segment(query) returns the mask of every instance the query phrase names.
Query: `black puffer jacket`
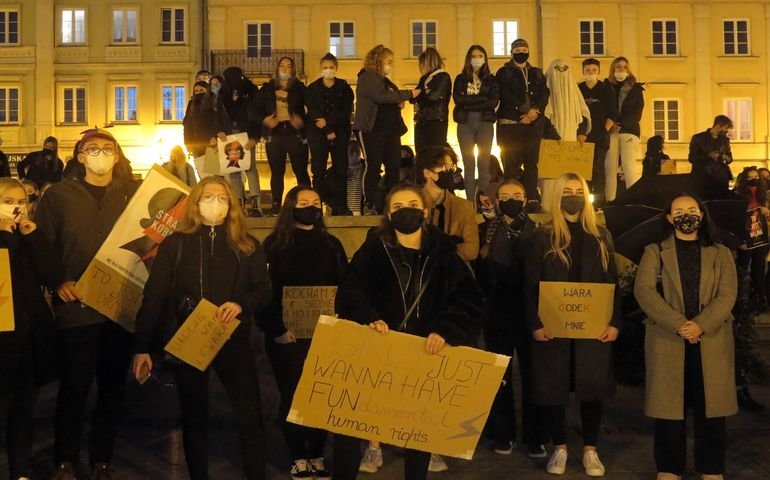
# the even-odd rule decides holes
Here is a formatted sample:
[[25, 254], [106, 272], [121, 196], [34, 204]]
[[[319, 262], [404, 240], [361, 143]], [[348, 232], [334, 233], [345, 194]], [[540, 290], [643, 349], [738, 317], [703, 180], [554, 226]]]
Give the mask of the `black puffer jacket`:
[[499, 85], [495, 76], [490, 73], [482, 79], [478, 94], [471, 95], [467, 94], [467, 89], [468, 85], [471, 80], [463, 72], [455, 78], [453, 90], [453, 97], [455, 105], [453, 113], [453, 118], [456, 123], [466, 123], [469, 112], [482, 112], [482, 121], [493, 123], [497, 120], [495, 110], [500, 98], [500, 92]]
[[[426, 121], [435, 121], [448, 122], [449, 104], [452, 94], [452, 81], [450, 75], [443, 71], [436, 73], [435, 71], [424, 75], [420, 78], [417, 88], [422, 92], [411, 101], [416, 105], [414, 119], [415, 123]], [[428, 78], [432, 75], [434, 76], [428, 82]]]
[[549, 100], [550, 92], [547, 86], [545, 75], [541, 69], [528, 64], [525, 68], [527, 75], [527, 82], [525, 82], [524, 71], [511, 61], [507, 63], [497, 71], [496, 76], [500, 90], [500, 105], [497, 111], [497, 118], [518, 121], [531, 108], [535, 108], [544, 113]]
[[[454, 242], [435, 227], [429, 226], [423, 236], [423, 245], [415, 265], [405, 263], [399, 247], [388, 235], [380, 230], [373, 231], [354, 256], [336, 297], [336, 311], [340, 317], [362, 324], [368, 324], [377, 320], [384, 320], [393, 331], [399, 329], [410, 306], [407, 299], [409, 291], [416, 292], [426, 284], [425, 291], [417, 307], [401, 330], [411, 334], [425, 337], [432, 333], [437, 333], [451, 345], [474, 345], [481, 329], [482, 307], [481, 294], [469, 268], [457, 254]], [[403, 280], [410, 278], [409, 269], [419, 268], [418, 282], [413, 289]]]

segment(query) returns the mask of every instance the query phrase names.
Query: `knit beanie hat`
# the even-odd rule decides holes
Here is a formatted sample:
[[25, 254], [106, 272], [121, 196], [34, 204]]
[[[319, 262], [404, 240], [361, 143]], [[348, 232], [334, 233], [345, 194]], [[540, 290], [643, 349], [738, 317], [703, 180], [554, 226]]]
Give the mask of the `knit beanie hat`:
[[529, 48], [529, 44], [528, 43], [525, 39], [519, 38], [512, 42], [511, 48], [512, 50], [516, 48], [523, 47]]

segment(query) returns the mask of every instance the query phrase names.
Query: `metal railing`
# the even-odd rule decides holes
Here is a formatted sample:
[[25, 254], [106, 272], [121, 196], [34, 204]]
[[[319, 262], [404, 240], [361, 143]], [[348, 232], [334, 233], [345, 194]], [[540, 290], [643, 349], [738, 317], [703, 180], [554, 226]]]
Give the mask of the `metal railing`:
[[296, 67], [298, 77], [304, 77], [304, 51], [300, 49], [280, 49], [258, 48], [251, 48], [244, 50], [214, 50], [210, 52], [210, 69], [215, 74], [221, 74], [227, 67], [236, 66], [242, 68], [245, 74], [249, 76], [272, 75], [275, 71], [279, 59], [283, 57], [289, 57], [293, 59]]

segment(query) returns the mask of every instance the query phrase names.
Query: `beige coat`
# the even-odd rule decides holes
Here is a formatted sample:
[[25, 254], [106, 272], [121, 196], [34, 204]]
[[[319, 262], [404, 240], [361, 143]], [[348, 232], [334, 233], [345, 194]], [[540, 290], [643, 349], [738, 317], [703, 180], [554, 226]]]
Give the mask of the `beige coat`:
[[[646, 398], [645, 413], [652, 418], [679, 420], [684, 419], [684, 372], [685, 342], [676, 332], [687, 319], [684, 315], [684, 303], [674, 239], [673, 235], [660, 244], [647, 245], [637, 272], [634, 291], [638, 303], [647, 316], [645, 346], [646, 368]], [[700, 313], [693, 319], [703, 330], [701, 348], [707, 418], [730, 416], [737, 413], [734, 358], [733, 319], [731, 312], [737, 296], [737, 278], [735, 264], [730, 251], [721, 244], [701, 248]], [[662, 275], [663, 299], [658, 292], [657, 283], [662, 259]]]
[[[478, 257], [480, 241], [475, 209], [470, 201], [460, 198], [447, 191], [443, 204], [445, 208], [444, 217], [444, 232], [448, 235], [462, 238], [462, 243], [457, 245], [457, 251], [460, 257], [467, 262], [473, 261]], [[428, 201], [428, 206], [431, 210], [429, 220], [432, 225], [437, 226], [440, 213], [426, 192], [426, 197]]]

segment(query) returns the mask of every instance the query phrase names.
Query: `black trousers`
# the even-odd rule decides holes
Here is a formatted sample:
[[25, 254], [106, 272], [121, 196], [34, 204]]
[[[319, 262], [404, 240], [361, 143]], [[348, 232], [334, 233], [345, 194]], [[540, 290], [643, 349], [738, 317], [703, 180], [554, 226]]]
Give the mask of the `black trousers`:
[[[361, 133], [360, 139], [366, 164], [364, 179], [364, 201], [368, 206], [376, 208], [378, 212], [382, 212], [384, 204], [384, 198], [391, 188], [399, 182], [400, 148], [400, 134], [396, 131], [380, 131], [376, 130], [368, 133]], [[381, 169], [384, 165], [385, 172], [385, 192], [381, 191], [379, 186]]]
[[96, 381], [98, 393], [92, 420], [90, 446], [90, 464], [110, 463], [115, 443], [117, 426], [124, 415], [123, 407], [126, 391], [126, 377], [131, 358], [132, 335], [111, 320], [99, 324], [60, 330], [57, 337], [57, 350], [60, 382], [56, 408], [56, 425], [54, 458], [56, 463], [70, 462], [76, 465], [79, 461], [80, 444], [86, 404], [92, 385]]
[[[334, 459], [332, 477], [335, 480], [356, 480], [361, 459], [360, 446], [361, 440], [356, 438], [334, 434]], [[430, 460], [430, 453], [423, 452], [409, 449], [405, 449], [404, 480], [426, 480], [428, 473], [428, 468]]]
[[418, 154], [427, 148], [439, 146], [446, 146], [447, 142], [447, 138], [448, 122], [433, 120], [415, 122], [414, 134], [415, 152]]
[[[336, 132], [336, 138], [331, 141], [326, 138], [313, 138], [309, 140], [309, 146], [311, 158], [312, 185], [315, 190], [321, 194], [322, 201], [330, 205], [335, 212], [346, 209], [347, 201], [347, 177], [348, 161], [347, 150], [351, 131]], [[331, 156], [331, 172], [327, 171], [328, 156]]]
[[284, 345], [275, 343], [273, 339], [265, 337], [267, 355], [271, 363], [278, 387], [280, 395], [279, 421], [293, 460], [318, 458], [323, 456], [324, 449], [328, 435], [327, 431], [298, 425], [285, 421], [290, 409], [294, 394], [300, 379], [305, 360], [309, 351], [310, 341], [301, 339], [296, 342]]
[[180, 364], [173, 370], [178, 389], [182, 415], [184, 451], [191, 480], [208, 480], [208, 427], [209, 409], [208, 386], [210, 369], [215, 370], [225, 388], [234, 416], [238, 422], [241, 453], [245, 475], [248, 480], [266, 480], [265, 461], [266, 442], [261, 411], [260, 393], [257, 370], [248, 336], [245, 332], [238, 332], [226, 343], [206, 372], [202, 372], [186, 364]]
[[766, 257], [770, 247], [766, 246], [738, 252], [738, 260], [739, 266], [746, 268], [750, 271], [751, 283], [751, 287], [761, 302], [767, 298], [767, 289], [766, 274], [767, 266]]
[[31, 456], [33, 441], [33, 417], [37, 394], [34, 367], [35, 363], [32, 345], [28, 345], [23, 350], [12, 392], [0, 395], [0, 418], [5, 417], [6, 422], [5, 441], [10, 475], [12, 479], [31, 476]]
[[266, 152], [271, 172], [271, 177], [270, 181], [273, 204], [282, 204], [284, 188], [284, 179], [286, 168], [286, 157], [289, 157], [298, 185], [307, 186], [311, 185], [308, 169], [308, 146], [298, 133], [278, 133], [274, 131], [266, 144]]
[[[595, 447], [598, 445], [600, 427], [603, 413], [603, 404], [600, 400], [591, 402], [580, 402], [583, 445]], [[562, 445], [567, 443], [566, 424], [566, 406], [562, 405], [556, 406], [547, 406], [541, 407], [546, 420], [547, 428], [549, 434], [554, 445]]]
[[592, 170], [592, 179], [589, 183], [590, 189], [594, 196], [594, 204], [598, 206], [603, 206], [605, 198], [606, 179], [605, 168], [605, 158], [608, 149], [595, 145]]
[[497, 124], [497, 141], [501, 151], [501, 159], [503, 166], [505, 178], [518, 178], [525, 187], [527, 198], [531, 200], [540, 199], [537, 190], [539, 145], [542, 135], [542, 128], [539, 121], [534, 124], [527, 125], [521, 124]]
[[[720, 475], [724, 473], [726, 445], [726, 422], [725, 417], [707, 418], [700, 344], [693, 345], [685, 343], [685, 405], [693, 410], [694, 452], [696, 470], [702, 474]], [[682, 476], [686, 468], [687, 429], [685, 420], [671, 420], [657, 419], [655, 423], [654, 448], [655, 459], [658, 472], [663, 472]]]

